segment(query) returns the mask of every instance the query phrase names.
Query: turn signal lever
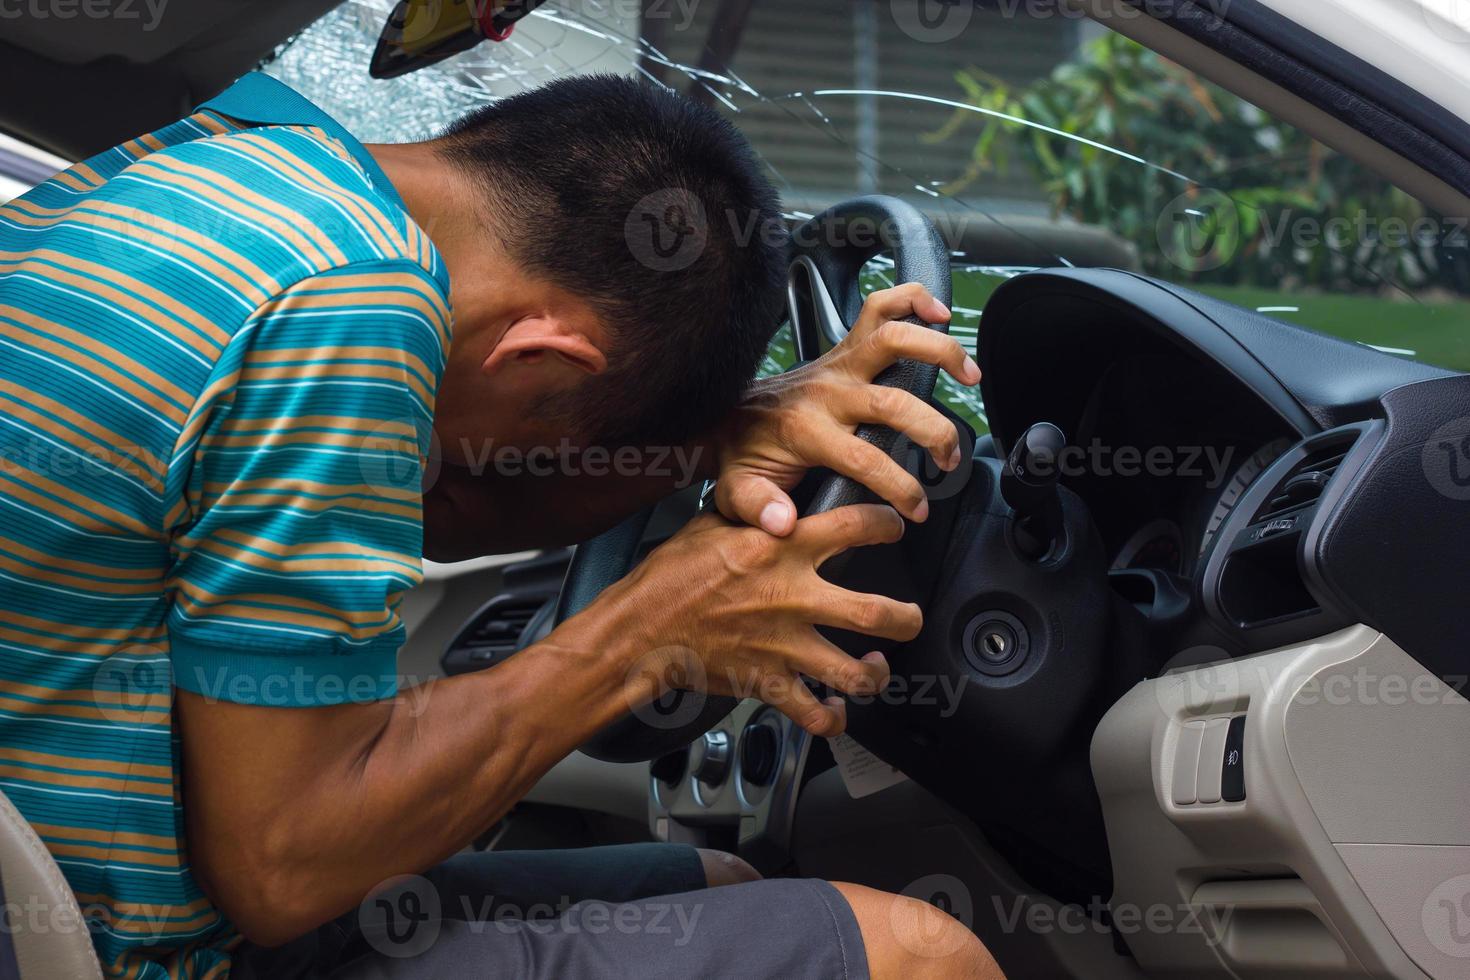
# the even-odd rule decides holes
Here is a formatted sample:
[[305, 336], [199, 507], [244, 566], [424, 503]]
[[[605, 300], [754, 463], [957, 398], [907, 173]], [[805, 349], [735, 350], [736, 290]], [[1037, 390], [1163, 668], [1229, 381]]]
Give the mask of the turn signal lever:
[[1001, 496], [1014, 512], [1015, 543], [1022, 554], [1032, 560], [1041, 560], [1056, 546], [1063, 534], [1063, 518], [1057, 486], [1060, 477], [1061, 455], [1066, 445], [1066, 437], [1058, 427], [1050, 423], [1040, 422], [1030, 426], [1016, 443], [1003, 466], [1000, 485]]

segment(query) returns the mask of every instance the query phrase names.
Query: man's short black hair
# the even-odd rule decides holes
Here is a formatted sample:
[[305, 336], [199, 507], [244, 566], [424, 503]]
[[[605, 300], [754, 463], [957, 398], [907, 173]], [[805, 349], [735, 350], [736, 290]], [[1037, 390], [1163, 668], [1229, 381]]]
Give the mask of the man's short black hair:
[[748, 385], [780, 320], [786, 258], [785, 236], [776, 195], [750, 145], [734, 126], [714, 110], [655, 85], [616, 75], [584, 75], [564, 79], [494, 102], [455, 122], [443, 136], [444, 155], [486, 182], [495, 230], [509, 254], [527, 270], [585, 298], [612, 328], [608, 370], [540, 408], [571, 420], [595, 441], [608, 445], [679, 443], [712, 427]]

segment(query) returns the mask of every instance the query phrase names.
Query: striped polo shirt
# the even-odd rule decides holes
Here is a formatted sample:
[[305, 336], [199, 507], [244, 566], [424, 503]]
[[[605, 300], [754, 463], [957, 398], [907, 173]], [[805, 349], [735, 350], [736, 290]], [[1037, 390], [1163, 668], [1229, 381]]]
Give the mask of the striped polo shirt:
[[173, 687], [239, 703], [309, 707], [391, 696], [403, 629], [397, 611], [402, 594], [421, 580], [420, 476], [450, 333], [447, 275], [440, 257], [364, 148], [323, 112], [280, 82], [253, 73], [187, 118], [89, 159], [0, 208], [0, 788], [38, 831], [77, 895], [107, 976], [148, 978], [224, 976], [238, 935], [200, 891], [184, 849], [178, 737], [171, 708]]

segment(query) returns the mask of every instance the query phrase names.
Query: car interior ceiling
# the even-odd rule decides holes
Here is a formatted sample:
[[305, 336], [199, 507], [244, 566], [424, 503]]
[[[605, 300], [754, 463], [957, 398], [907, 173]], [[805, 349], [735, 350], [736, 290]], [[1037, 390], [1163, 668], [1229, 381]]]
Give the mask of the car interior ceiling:
[[230, 0], [193, 0], [170, 7], [167, 16], [156, 16], [141, 2], [130, 6], [136, 17], [97, 18], [7, 18], [0, 42], [0, 83], [9, 91], [26, 93], [24, 98], [6, 100], [0, 107], [0, 128], [69, 159], [82, 159], [178, 117], [260, 63], [283, 41], [335, 6], [339, 0], [265, 0], [244, 4]]

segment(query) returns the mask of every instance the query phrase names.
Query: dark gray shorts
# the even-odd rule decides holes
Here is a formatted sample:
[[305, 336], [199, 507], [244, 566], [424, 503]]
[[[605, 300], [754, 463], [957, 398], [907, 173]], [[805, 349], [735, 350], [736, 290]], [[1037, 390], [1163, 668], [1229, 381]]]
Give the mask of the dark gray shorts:
[[493, 852], [461, 855], [421, 876], [409, 876], [365, 901], [359, 909], [282, 948], [267, 950], [247, 946], [236, 955], [232, 977], [330, 977], [334, 980], [417, 980], [430, 977], [565, 980], [719, 978], [801, 980], [868, 980], [867, 960], [856, 921], [843, 896], [826, 881], [779, 879], [708, 889], [696, 851], [683, 845], [642, 844], [561, 851]]

